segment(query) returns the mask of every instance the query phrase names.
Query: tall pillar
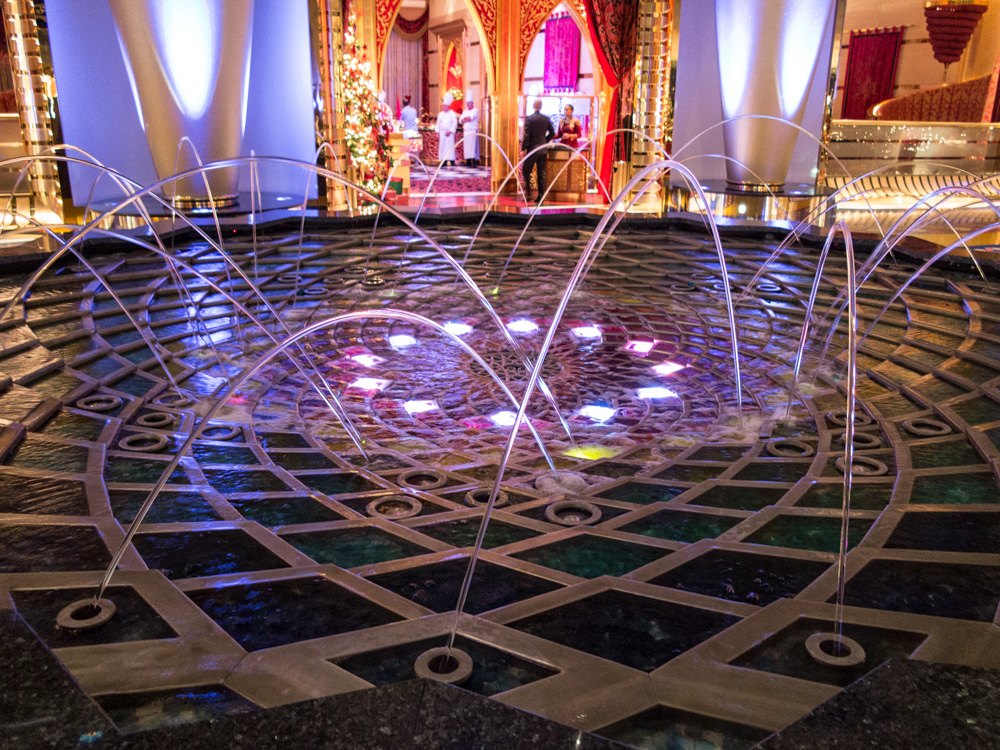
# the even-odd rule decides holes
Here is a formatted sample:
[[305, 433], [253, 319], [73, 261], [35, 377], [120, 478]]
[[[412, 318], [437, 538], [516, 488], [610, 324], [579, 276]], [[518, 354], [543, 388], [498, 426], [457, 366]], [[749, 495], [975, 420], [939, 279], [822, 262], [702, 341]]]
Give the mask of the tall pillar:
[[648, 140], [633, 135], [631, 160], [632, 174], [651, 164], [663, 159], [663, 152], [669, 136], [670, 104], [670, 54], [672, 27], [672, 0], [640, 0], [638, 31], [638, 46], [639, 66], [635, 88], [633, 128], [647, 136]]
[[[250, 0], [226, 0], [209, 4], [171, 0], [110, 0], [110, 5], [129, 74], [134, 86], [140, 118], [159, 179], [164, 179], [202, 163], [231, 159], [242, 154], [248, 91], [254, 3]], [[181, 207], [236, 204], [239, 193], [239, 168], [228, 167], [171, 182], [163, 190]]]
[[[493, 63], [496, 72], [491, 97], [491, 108], [493, 123], [493, 136], [510, 159], [516, 165], [520, 148], [518, 137], [518, 98], [520, 93], [521, 75], [518, 64], [521, 21], [521, 0], [497, 0], [496, 6], [497, 30], [496, 54]], [[495, 191], [509, 173], [509, 167], [496, 145], [491, 145], [492, 161], [492, 186]], [[514, 193], [518, 189], [513, 178], [508, 184], [505, 192]]]
[[[342, 91], [343, 29], [342, 0], [315, 0], [316, 12], [312, 19], [313, 24], [314, 54], [319, 73], [319, 94], [316, 98], [316, 120], [317, 148], [321, 148], [318, 163], [328, 169], [342, 172], [347, 163], [347, 150], [344, 135], [344, 120], [345, 114]], [[347, 193], [342, 184], [330, 179], [322, 179], [318, 184], [321, 203], [327, 210], [344, 210], [349, 207]]]
[[801, 126], [811, 82], [819, 64], [821, 50], [832, 32], [833, 0], [715, 0], [717, 39], [723, 113], [726, 119], [749, 115], [764, 115], [772, 119], [750, 118], [723, 123], [726, 155], [736, 161], [726, 161], [727, 179], [732, 188], [750, 191], [778, 190], [784, 185], [798, 134], [796, 129], [773, 118], [780, 118]]
[[[55, 91], [54, 79], [46, 74], [41, 54], [33, 0], [3, 0], [3, 4], [15, 93], [23, 141], [28, 155], [38, 154], [56, 143], [53, 118]], [[58, 171], [55, 161], [35, 162], [29, 170], [29, 181], [32, 199], [32, 213], [53, 212], [61, 219], [63, 209]]]

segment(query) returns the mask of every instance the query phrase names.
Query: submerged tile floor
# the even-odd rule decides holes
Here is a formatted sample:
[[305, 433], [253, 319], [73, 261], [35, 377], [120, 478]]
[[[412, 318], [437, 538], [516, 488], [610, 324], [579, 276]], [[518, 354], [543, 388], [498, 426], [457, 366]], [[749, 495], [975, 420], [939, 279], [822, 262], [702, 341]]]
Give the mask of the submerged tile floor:
[[[445, 640], [482, 512], [469, 498], [495, 478], [512, 406], [484, 369], [452, 342], [419, 325], [378, 318], [379, 308], [413, 311], [454, 329], [519, 396], [527, 379], [517, 354], [434, 248], [394, 227], [376, 230], [315, 230], [303, 238], [275, 230], [227, 240], [224, 248], [262, 291], [251, 290], [206, 242], [176, 245], [185, 290], [179, 294], [163, 260], [139, 250], [97, 257], [100, 281], [71, 264], [43, 277], [0, 335], [0, 591], [0, 606], [16, 608], [123, 730], [250, 709], [408, 679], [416, 654]], [[536, 396], [528, 413], [560, 469], [580, 478], [579, 495], [550, 494], [538, 480], [548, 469], [528, 430], [519, 435], [502, 485], [508, 502], [495, 510], [458, 633], [477, 665], [467, 688], [568, 724], [645, 746], [674, 741], [743, 749], [801, 716], [889, 657], [1000, 667], [1000, 303], [980, 278], [955, 270], [930, 272], [906, 291], [869, 335], [859, 354], [859, 457], [886, 472], [856, 477], [852, 493], [845, 632], [868, 649], [868, 661], [846, 673], [819, 667], [805, 655], [804, 639], [831, 624], [840, 525], [844, 327], [834, 333], [828, 361], [818, 365], [826, 330], [813, 331], [804, 379], [786, 419], [787, 386], [817, 255], [803, 248], [782, 256], [751, 289], [744, 289], [774, 245], [745, 239], [725, 242], [731, 282], [744, 297], [737, 306], [744, 414], [739, 420], [718, 256], [706, 237], [674, 231], [618, 230], [573, 298], [542, 372], [576, 441], [569, 442], [552, 407]], [[486, 225], [464, 265], [505, 324], [529, 319], [510, 333], [526, 352], [536, 352], [589, 230], [531, 227], [500, 277], [522, 228]], [[341, 398], [371, 453], [366, 461], [290, 359], [280, 357], [235, 391], [168, 480], [108, 591], [120, 614], [105, 628], [77, 634], [55, 628], [55, 612], [89, 592], [169, 460], [236, 374], [289, 332], [337, 313], [367, 310], [371, 317], [318, 332], [304, 342], [310, 366]], [[861, 292], [860, 317], [865, 328], [915, 267], [902, 262], [880, 269]], [[587, 500], [600, 512], [582, 527], [566, 528], [547, 509], [565, 498]], [[460, 260], [470, 245], [472, 226], [439, 225], [429, 235]], [[817, 310], [834, 305], [844, 260], [830, 258]], [[0, 300], [10, 300], [24, 277], [0, 279]], [[121, 312], [111, 288], [141, 325], [141, 336]], [[237, 314], [223, 290], [259, 319]]]

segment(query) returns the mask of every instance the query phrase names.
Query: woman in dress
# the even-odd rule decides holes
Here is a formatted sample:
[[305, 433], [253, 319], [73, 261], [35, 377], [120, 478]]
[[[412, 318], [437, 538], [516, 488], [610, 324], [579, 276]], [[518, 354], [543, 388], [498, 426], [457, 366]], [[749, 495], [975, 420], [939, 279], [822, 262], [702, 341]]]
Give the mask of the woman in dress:
[[566, 104], [564, 111], [564, 118], [560, 121], [558, 137], [561, 143], [571, 148], [576, 148], [582, 133], [582, 129], [580, 121], [573, 116], [574, 110], [572, 104]]

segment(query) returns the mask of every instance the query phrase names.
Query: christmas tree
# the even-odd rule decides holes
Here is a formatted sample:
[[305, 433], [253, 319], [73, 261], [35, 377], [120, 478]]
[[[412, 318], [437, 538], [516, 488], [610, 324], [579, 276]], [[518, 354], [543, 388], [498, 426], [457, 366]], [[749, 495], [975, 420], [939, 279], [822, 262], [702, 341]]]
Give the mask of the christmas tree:
[[380, 106], [375, 89], [371, 66], [356, 33], [356, 17], [353, 10], [349, 8], [345, 24], [343, 93], [345, 109], [345, 134], [351, 162], [357, 170], [356, 183], [371, 192], [380, 194], [392, 163], [386, 134], [391, 124], [385, 121], [384, 108]]

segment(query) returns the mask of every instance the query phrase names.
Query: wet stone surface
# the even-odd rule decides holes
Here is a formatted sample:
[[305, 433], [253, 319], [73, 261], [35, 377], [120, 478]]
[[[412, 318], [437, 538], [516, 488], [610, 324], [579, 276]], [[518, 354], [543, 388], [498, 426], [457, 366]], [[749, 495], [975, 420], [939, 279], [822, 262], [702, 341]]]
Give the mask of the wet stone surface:
[[[371, 576], [369, 580], [434, 611], [442, 612], [454, 609], [468, 562], [466, 558], [411, 569]], [[490, 610], [560, 588], [559, 584], [542, 578], [485, 562], [480, 560], [474, 573], [465, 610], [474, 614]]]
[[[476, 641], [458, 637], [454, 646], [472, 656], [473, 670], [469, 679], [462, 684], [462, 688], [482, 695], [489, 696], [537, 681], [556, 673], [555, 671]], [[429, 649], [441, 646], [445, 639], [436, 639], [417, 642], [334, 660], [334, 664], [377, 686], [412, 678], [414, 674], [414, 663], [420, 655]]]
[[533, 635], [552, 640], [643, 671], [650, 671], [738, 621], [738, 617], [623, 593], [610, 591], [511, 623], [513, 627]]
[[[646, 672], [745, 621], [746, 668], [829, 686], [845, 682], [798, 660], [800, 631], [769, 621], [769, 608], [798, 605], [832, 611], [829, 570], [840, 536], [842, 426], [824, 415], [844, 411], [846, 325], [842, 320], [825, 359], [826, 322], [810, 330], [801, 387], [785, 414], [791, 366], [818, 257], [809, 243], [787, 251], [736, 307], [744, 413], [740, 419], [718, 254], [707, 236], [624, 224], [614, 232], [569, 304], [542, 371], [559, 409], [535, 394], [528, 415], [556, 465], [581, 479], [571, 497], [595, 503], [603, 514], [577, 537], [545, 517], [548, 497], [535, 481], [549, 466], [529, 430], [519, 431], [503, 481], [511, 515], [492, 519], [464, 612], [483, 666], [473, 688], [484, 695], [524, 689], [524, 706], [544, 712], [550, 683], [565, 701], [591, 706], [620, 700], [617, 687], [574, 675], [561, 661], [610, 659], [618, 669]], [[490, 485], [509, 435], [510, 401], [483, 369], [448, 339], [415, 322], [374, 316], [385, 307], [463, 326], [461, 339], [498, 370], [519, 397], [525, 382], [523, 363], [482, 306], [427, 243], [380, 224], [380, 228], [310, 228], [299, 251], [297, 230], [258, 226], [256, 258], [250, 234], [226, 233], [225, 246], [292, 330], [346, 311], [366, 313], [306, 339], [309, 356], [361, 434], [367, 459], [289, 358], [269, 362], [230, 398], [172, 475], [121, 564], [164, 569], [175, 597], [186, 596], [249, 651], [342, 634], [364, 641], [365, 630], [407, 619], [386, 607], [394, 600], [410, 617], [377, 648], [350, 658], [352, 673], [392, 690], [407, 671], [419, 611], [453, 611], [480, 516], [434, 518], [469, 509], [464, 494]], [[53, 648], [74, 645], [52, 622], [58, 601], [42, 591], [82, 591], [81, 571], [96, 579], [152, 486], [229, 381], [273, 345], [258, 325], [234, 312], [229, 292], [258, 312], [261, 299], [207, 242], [177, 238], [171, 248], [224, 290], [186, 276], [199, 319], [176, 291], [164, 262], [135, 247], [101, 257], [105, 286], [121, 291], [144, 330], [138, 333], [84, 268], [68, 262], [36, 283], [26, 322], [4, 330], [0, 369], [18, 382], [0, 386], [0, 416], [13, 443], [0, 446], [0, 574], [38, 633]], [[859, 355], [859, 410], [876, 420], [859, 431], [879, 441], [855, 452], [887, 463], [887, 474], [852, 483], [850, 541], [847, 631], [869, 639], [873, 661], [910, 654], [915, 628], [873, 632], [886, 609], [904, 621], [931, 614], [937, 623], [993, 623], [1000, 597], [994, 508], [1000, 498], [1000, 402], [989, 382], [1000, 375], [999, 307], [979, 276], [953, 266], [931, 269], [894, 304]], [[532, 224], [511, 258], [523, 226], [486, 224], [465, 266], [503, 322], [531, 320], [537, 331], [508, 331], [533, 359], [591, 227], [573, 217], [571, 224]], [[759, 736], [741, 726], [742, 697], [728, 687], [717, 719], [640, 706], [613, 733], [634, 742], [745, 747]], [[240, 704], [217, 692], [217, 678], [201, 675], [173, 693], [116, 700], [114, 685], [102, 699], [130, 727], [226, 713]], [[113, 584], [121, 621], [75, 637], [85, 646], [176, 637], [155, 612], [165, 605]], [[748, 287], [778, 239], [725, 239], [729, 280]], [[896, 265], [861, 290], [862, 317], [869, 321], [918, 264], [900, 254]], [[371, 500], [400, 493], [421, 500], [420, 512], [408, 520], [370, 520]], [[681, 550], [700, 542], [708, 551], [643, 583], [627, 576], [646, 564], [668, 567], [671, 552], [650, 540]], [[434, 241], [463, 254], [474, 228], [447, 219], [426, 226]], [[834, 303], [846, 273], [843, 254], [828, 258], [817, 299], [824, 310]], [[948, 423], [942, 438], [911, 434], [903, 420], [932, 414]], [[316, 574], [318, 564], [363, 571], [370, 582], [343, 586]], [[776, 458], [765, 449], [775, 439], [801, 440], [819, 456]], [[519, 637], [561, 654], [545, 667], [520, 657]], [[130, 453], [118, 443], [137, 433], [163, 436], [163, 445]], [[212, 642], [195, 638], [185, 656], [215, 659]], [[759, 552], [722, 553], [709, 547], [721, 536]], [[717, 684], [688, 668], [682, 677], [696, 690]], [[152, 352], [167, 352], [181, 399]], [[580, 577], [568, 587], [529, 569]], [[424, 476], [408, 491], [400, 474], [411, 469]], [[370, 261], [383, 284], [360, 284]], [[991, 645], [963, 644], [968, 653], [992, 654]], [[748, 621], [713, 610], [756, 611]], [[24, 277], [0, 279], [11, 296]], [[232, 576], [220, 587], [202, 580], [215, 574]], [[482, 632], [503, 633], [497, 643], [483, 643]]]
[[311, 576], [249, 585], [235, 585], [190, 592], [189, 597], [246, 649], [251, 651], [334, 634], [348, 632], [393, 622], [403, 618], [324, 578]]
[[792, 559], [721, 550], [714, 550], [649, 581], [654, 584], [762, 606], [781, 598], [791, 598], [829, 568], [829, 562]]

